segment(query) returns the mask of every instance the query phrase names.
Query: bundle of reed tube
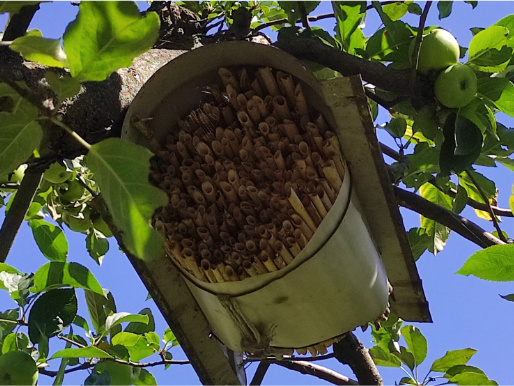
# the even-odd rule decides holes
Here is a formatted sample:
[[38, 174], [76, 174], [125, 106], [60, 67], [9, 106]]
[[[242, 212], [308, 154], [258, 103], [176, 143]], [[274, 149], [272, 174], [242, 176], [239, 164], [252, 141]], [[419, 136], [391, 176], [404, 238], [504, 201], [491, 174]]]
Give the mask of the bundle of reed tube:
[[236, 68], [218, 68], [219, 81], [205, 87], [197, 108], [178, 122], [178, 127], [171, 127], [164, 144], [155, 150], [156, 156], [152, 158], [150, 180], [169, 194], [169, 204], [154, 213], [153, 226], [164, 236], [166, 253], [180, 266], [199, 280], [212, 283], [235, 281], [279, 270], [291, 263], [307, 244], [334, 203], [345, 175], [344, 162], [336, 135], [328, 126], [323, 116], [312, 108], [306, 98], [301, 82], [288, 73], [267, 67], [240, 67]]

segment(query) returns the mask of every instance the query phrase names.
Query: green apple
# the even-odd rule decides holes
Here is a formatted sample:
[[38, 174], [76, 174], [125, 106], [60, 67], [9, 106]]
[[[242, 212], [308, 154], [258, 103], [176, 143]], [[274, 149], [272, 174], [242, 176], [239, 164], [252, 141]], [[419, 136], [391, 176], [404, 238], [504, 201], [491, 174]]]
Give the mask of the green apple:
[[81, 183], [77, 180], [73, 180], [68, 182], [66, 187], [59, 188], [58, 193], [61, 200], [68, 202], [73, 202], [79, 200], [83, 195], [85, 190]]
[[44, 173], [43, 177], [50, 182], [56, 184], [62, 183], [70, 179], [72, 175], [72, 171], [67, 171], [66, 167], [56, 162], [56, 163], [51, 164], [48, 168]]
[[[450, 66], [457, 63], [460, 55], [460, 50], [458, 42], [451, 33], [443, 29], [433, 29], [430, 33], [423, 37], [419, 51], [418, 64], [418, 71], [425, 75], [432, 71], [440, 71]], [[409, 52], [409, 57], [411, 61], [415, 42], [415, 39], [412, 40]]]
[[470, 103], [474, 98], [477, 91], [477, 79], [473, 70], [465, 64], [456, 64], [449, 67], [444, 71], [440, 73], [436, 79], [434, 86], [434, 92], [439, 102], [443, 105], [450, 108], [458, 108], [463, 107]]
[[108, 372], [111, 378], [111, 385], [132, 385], [138, 378], [141, 370], [140, 368], [112, 361], [101, 361], [95, 366], [94, 370], [98, 373]]
[[35, 385], [38, 379], [38, 368], [33, 358], [27, 353], [20, 351], [10, 351], [0, 356], [0, 385]]

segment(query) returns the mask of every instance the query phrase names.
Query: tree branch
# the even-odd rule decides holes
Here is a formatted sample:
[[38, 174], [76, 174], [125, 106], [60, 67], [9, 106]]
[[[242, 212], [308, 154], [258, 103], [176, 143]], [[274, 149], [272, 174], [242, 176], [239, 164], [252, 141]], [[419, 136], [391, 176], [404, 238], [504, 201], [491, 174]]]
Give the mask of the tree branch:
[[383, 385], [383, 381], [381, 376], [368, 351], [355, 335], [351, 332], [349, 332], [339, 341], [333, 344], [335, 358], [343, 364], [349, 365], [357, 378], [359, 384], [366, 385]]
[[304, 361], [289, 361], [275, 361], [271, 363], [273, 363], [286, 368], [297, 371], [303, 374], [311, 375], [336, 385], [358, 385], [358, 382], [336, 372], [322, 366], [317, 365], [313, 363]]
[[15, 39], [24, 35], [36, 11], [39, 10], [39, 3], [34, 5], [29, 5], [22, 7], [19, 13], [12, 15], [12, 16], [6, 28], [1, 41], [10, 41]]
[[505, 244], [505, 243], [469, 220], [449, 210], [431, 202], [416, 194], [407, 191], [393, 185], [393, 188], [399, 204], [439, 223], [455, 231], [465, 238], [473, 242], [483, 248], [494, 245]]
[[42, 178], [42, 171], [33, 171], [27, 170], [9, 210], [6, 215], [1, 228], [0, 229], [0, 262], [4, 263], [11, 249], [16, 236], [23, 221], [27, 213]]
[[266, 361], [261, 361], [259, 364], [257, 369], [251, 382], [250, 383], [251, 386], [257, 386], [261, 385], [263, 379], [271, 363], [272, 362]]
[[409, 70], [400, 70], [392, 69], [379, 62], [366, 60], [331, 47], [314, 38], [292, 38], [282, 41], [278, 41], [275, 45], [280, 48], [298, 58], [313, 61], [337, 71], [346, 76], [360, 74], [363, 80], [372, 84], [379, 88], [392, 92], [398, 95], [402, 95], [424, 100], [433, 99], [433, 90], [430, 83], [426, 78], [419, 76], [412, 83], [409, 77]]

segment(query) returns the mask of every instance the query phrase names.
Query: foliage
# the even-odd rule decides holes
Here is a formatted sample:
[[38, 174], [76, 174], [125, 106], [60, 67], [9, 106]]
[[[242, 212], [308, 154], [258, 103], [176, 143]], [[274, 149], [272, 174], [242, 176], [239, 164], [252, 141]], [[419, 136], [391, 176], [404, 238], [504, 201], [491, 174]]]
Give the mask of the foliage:
[[[160, 338], [148, 308], [135, 315], [117, 311], [112, 293], [101, 286], [85, 265], [69, 261], [68, 243], [62, 230], [63, 225], [85, 235], [87, 251], [98, 266], [109, 248], [109, 238], [114, 232], [121, 247], [142, 259], [151, 259], [163, 252], [159, 236], [149, 225], [152, 213], [167, 200], [165, 194], [147, 181], [151, 151], [115, 137], [95, 144], [88, 144], [58, 119], [58, 109], [48, 112], [26, 97], [32, 92], [25, 84], [4, 82], [0, 86], [0, 176], [5, 176], [26, 163], [50, 166], [39, 157], [47, 152], [48, 137], [59, 127], [76, 137], [88, 155], [71, 160], [54, 155], [52, 170], [60, 170], [57, 181], [48, 175], [39, 187], [25, 217], [41, 252], [49, 261], [34, 273], [22, 273], [12, 266], [0, 262], [0, 289], [7, 291], [18, 308], [2, 312], [2, 353], [19, 350], [31, 353], [41, 367], [59, 358], [63, 360], [55, 376], [56, 384], [63, 383], [65, 369], [94, 367], [99, 359], [115, 360], [121, 363], [134, 363], [157, 353], [166, 368], [171, 362], [170, 350], [178, 342], [169, 328]], [[494, 221], [497, 236], [507, 240], [509, 236], [499, 230], [498, 220], [491, 208], [496, 198], [496, 183], [477, 171], [479, 167], [501, 164], [514, 171], [514, 150], [513, 131], [496, 120], [503, 114], [514, 117], [514, 89], [513, 80], [514, 15], [508, 15], [487, 28], [476, 30], [469, 41], [459, 43], [467, 48], [467, 58], [460, 61], [474, 70], [479, 88], [471, 103], [457, 110], [444, 107], [434, 97], [397, 95], [371, 84], [367, 85], [370, 107], [375, 113], [384, 108], [389, 113], [388, 122], [377, 127], [391, 135], [398, 147], [394, 162], [388, 166], [396, 184], [415, 191], [422, 197], [457, 215], [468, 205], [480, 204], [477, 216]], [[237, 15], [244, 9], [251, 15], [251, 29], [260, 32], [266, 25], [281, 32], [280, 39], [297, 39], [297, 22], [303, 23], [303, 36], [314, 37], [365, 62], [381, 62], [410, 76], [415, 72], [416, 38], [436, 28], [421, 24], [422, 14], [429, 9], [411, 1], [382, 4], [375, 2], [332, 2], [334, 31], [309, 26], [308, 17], [317, 9], [319, 2], [283, 2], [267, 1], [256, 3], [220, 1], [199, 2], [179, 2], [200, 18], [208, 35], [217, 26], [219, 32], [238, 23]], [[29, 60], [51, 67], [66, 68], [64, 72], [46, 71], [45, 79], [57, 97], [57, 107], [80, 92], [82, 82], [106, 80], [117, 68], [130, 66], [134, 58], [152, 47], [159, 34], [159, 17], [151, 11], [141, 15], [135, 2], [80, 2], [77, 18], [68, 25], [62, 41], [44, 38], [38, 30], [32, 30], [10, 43], [10, 48]], [[401, 367], [408, 374], [399, 383], [426, 384], [440, 377], [453, 384], [495, 384], [480, 369], [466, 364], [476, 351], [470, 348], [450, 351], [432, 363], [423, 380], [417, 376], [427, 356], [428, 343], [417, 327], [406, 325], [392, 315], [380, 329], [373, 328], [372, 335], [375, 345], [369, 351], [378, 366]], [[472, 255], [457, 273], [497, 281], [514, 281], [511, 245], [495, 245]], [[407, 233], [416, 260], [427, 250], [435, 254], [443, 250], [451, 230], [435, 219], [422, 216], [418, 227]], [[9, 211], [19, 186], [8, 179], [0, 181], [1, 203]], [[362, 31], [369, 12], [375, 12], [384, 25], [369, 37]], [[90, 321], [78, 315], [76, 291], [84, 291]], [[441, 19], [451, 16], [452, 2], [439, 1], [436, 6]], [[135, 384], [151, 384], [156, 382], [148, 369], [142, 369]], [[20, 3], [0, 2], [0, 12], [20, 12]], [[51, 352], [49, 342], [53, 339], [66, 340], [67, 348]], [[94, 370], [86, 383], [106, 382], [105, 374]], [[405, 21], [407, 16], [419, 16], [420, 23], [412, 26]], [[439, 74], [433, 71], [424, 79], [432, 85]], [[514, 302], [513, 294], [501, 297]], [[467, 1], [473, 9], [477, 2]], [[514, 210], [514, 194], [510, 206]]]

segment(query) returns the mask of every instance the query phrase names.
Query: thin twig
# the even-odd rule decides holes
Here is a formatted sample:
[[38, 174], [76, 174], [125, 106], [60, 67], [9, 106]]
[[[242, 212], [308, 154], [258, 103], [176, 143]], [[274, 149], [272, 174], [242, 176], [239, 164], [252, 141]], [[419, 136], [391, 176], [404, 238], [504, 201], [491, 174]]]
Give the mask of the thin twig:
[[300, 19], [302, 24], [305, 29], [310, 30], [310, 28], [308, 16], [304, 2], [300, 1], [296, 2], [297, 6], [300, 13]]
[[358, 385], [358, 382], [327, 368], [323, 367], [310, 362], [304, 361], [274, 361], [273, 363], [286, 368], [297, 371], [303, 374], [311, 375], [336, 385]]
[[60, 334], [56, 336], [62, 340], [67, 342], [80, 348], [82, 348], [87, 347], [82, 344], [74, 341], [66, 336]]
[[257, 386], [261, 385], [263, 379], [271, 363], [272, 362], [266, 361], [261, 361], [259, 364], [257, 369], [251, 382], [250, 383], [251, 386]]
[[498, 233], [499, 238], [504, 242], [508, 242], [504, 235], [498, 223], [497, 218], [492, 209], [488, 199], [483, 190], [480, 186], [477, 181], [469, 170], [466, 170], [466, 173], [470, 179], [477, 189], [480, 195], [487, 207], [487, 211], [489, 214], [492, 220], [493, 224], [495, 228]]
[[447, 227], [458, 233], [465, 238], [483, 248], [494, 245], [505, 244], [505, 242], [486, 231], [476, 224], [469, 220], [443, 207], [433, 203], [418, 195], [407, 191], [396, 186], [392, 186], [398, 201], [399, 205], [414, 211]]
[[414, 82], [416, 78], [418, 65], [419, 53], [423, 36], [423, 32], [426, 21], [430, 8], [432, 4], [432, 1], [427, 1], [419, 21], [418, 30], [412, 55], [412, 63], [413, 65], [411, 70], [410, 77], [411, 81]]
[[68, 126], [55, 117], [52, 117], [48, 119], [54, 124], [62, 128], [79, 143], [88, 150], [90, 150], [91, 146], [88, 142], [87, 142]]

